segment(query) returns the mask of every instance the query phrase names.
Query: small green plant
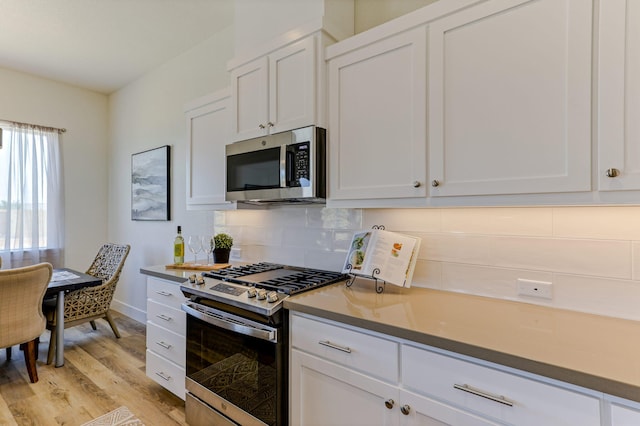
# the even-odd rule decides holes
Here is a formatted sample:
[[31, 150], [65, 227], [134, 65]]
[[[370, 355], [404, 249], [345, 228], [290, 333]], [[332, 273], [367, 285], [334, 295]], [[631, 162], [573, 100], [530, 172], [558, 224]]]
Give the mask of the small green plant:
[[229, 235], [225, 233], [219, 233], [214, 236], [214, 241], [215, 249], [231, 249], [233, 244], [233, 238]]

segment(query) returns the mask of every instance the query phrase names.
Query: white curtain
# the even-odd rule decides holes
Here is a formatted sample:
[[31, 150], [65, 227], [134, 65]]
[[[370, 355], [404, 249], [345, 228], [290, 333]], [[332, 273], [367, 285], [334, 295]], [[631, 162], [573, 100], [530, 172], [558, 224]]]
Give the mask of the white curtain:
[[3, 145], [0, 151], [0, 255], [3, 259], [3, 268], [13, 268], [43, 262], [50, 262], [56, 267], [64, 266], [64, 216], [63, 185], [58, 130], [23, 124], [11, 123], [3, 126]]

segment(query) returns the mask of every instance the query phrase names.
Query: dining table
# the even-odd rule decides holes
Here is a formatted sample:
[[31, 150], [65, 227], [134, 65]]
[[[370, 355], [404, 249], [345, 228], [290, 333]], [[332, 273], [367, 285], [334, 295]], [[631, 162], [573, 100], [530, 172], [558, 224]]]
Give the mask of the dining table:
[[96, 286], [102, 284], [103, 280], [91, 275], [68, 268], [55, 268], [45, 294], [45, 298], [55, 296], [57, 297], [56, 304], [56, 319], [57, 323], [55, 335], [51, 337], [56, 339], [55, 367], [62, 367], [64, 363], [64, 301], [65, 293], [82, 288]]

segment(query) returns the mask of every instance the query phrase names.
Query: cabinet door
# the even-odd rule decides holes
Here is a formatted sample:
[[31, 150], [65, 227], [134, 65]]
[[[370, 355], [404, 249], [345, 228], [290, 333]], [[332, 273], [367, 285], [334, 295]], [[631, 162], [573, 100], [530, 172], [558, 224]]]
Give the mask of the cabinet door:
[[275, 133], [307, 126], [315, 123], [316, 111], [315, 93], [316, 85], [316, 53], [314, 36], [309, 37], [277, 51], [269, 56], [269, 121], [267, 125], [270, 129], [270, 133]]
[[[292, 350], [290, 371], [291, 375], [290, 398], [290, 424], [310, 426], [342, 425], [346, 426], [397, 425], [398, 421], [398, 389], [388, 384], [296, 350]], [[386, 403], [392, 407], [387, 409]]]
[[225, 202], [226, 191], [225, 186], [226, 177], [225, 156], [225, 145], [230, 143], [230, 112], [229, 108], [230, 98], [230, 93], [227, 89], [202, 98], [192, 102], [186, 107], [187, 135], [187, 192], [186, 201], [188, 210], [211, 208], [232, 208], [235, 204]]
[[[640, 190], [640, 114], [640, 25], [640, 2], [633, 0], [609, 0], [600, 2], [598, 126], [598, 177], [600, 190]], [[611, 169], [616, 169], [618, 174], [606, 172]]]
[[329, 62], [329, 94], [330, 200], [392, 199], [415, 197], [425, 197], [426, 157], [426, 27], [420, 27], [382, 40], [333, 58]]
[[232, 97], [232, 105], [231, 109], [232, 137], [235, 141], [257, 137], [267, 134], [268, 110], [269, 105], [268, 92], [268, 60], [266, 56], [231, 70]]
[[640, 411], [631, 408], [616, 404], [611, 404], [611, 426], [635, 426], [640, 425]]
[[429, 398], [405, 391], [401, 391], [400, 396], [400, 408], [402, 414], [400, 420], [401, 426], [497, 426], [500, 425], [457, 408], [452, 407]]
[[436, 21], [429, 28], [428, 62], [429, 88], [429, 169], [432, 196], [540, 193], [590, 190], [592, 0], [491, 0]]

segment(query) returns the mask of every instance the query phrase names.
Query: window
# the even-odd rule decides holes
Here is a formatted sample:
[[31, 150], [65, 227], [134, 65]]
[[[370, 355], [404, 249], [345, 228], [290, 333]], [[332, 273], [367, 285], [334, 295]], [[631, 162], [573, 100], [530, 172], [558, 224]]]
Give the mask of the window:
[[10, 123], [0, 123], [2, 127], [2, 146], [0, 150], [0, 255], [3, 261], [3, 267], [18, 267], [45, 261], [57, 266], [62, 266], [63, 260], [64, 217], [63, 213], [61, 167], [58, 130], [29, 125]]

